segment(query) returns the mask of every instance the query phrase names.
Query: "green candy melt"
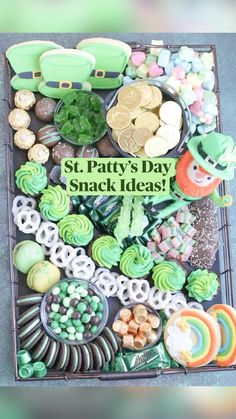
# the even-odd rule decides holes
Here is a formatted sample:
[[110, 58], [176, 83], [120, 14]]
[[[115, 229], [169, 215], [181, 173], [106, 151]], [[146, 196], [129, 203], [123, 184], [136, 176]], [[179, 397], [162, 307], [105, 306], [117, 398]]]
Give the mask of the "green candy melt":
[[103, 136], [106, 132], [106, 124], [104, 116], [102, 112], [101, 100], [99, 96], [82, 91], [76, 92], [74, 91], [65, 96], [62, 101], [62, 104], [58, 111], [55, 115], [54, 120], [60, 134], [69, 140], [79, 145], [84, 145], [92, 143]]

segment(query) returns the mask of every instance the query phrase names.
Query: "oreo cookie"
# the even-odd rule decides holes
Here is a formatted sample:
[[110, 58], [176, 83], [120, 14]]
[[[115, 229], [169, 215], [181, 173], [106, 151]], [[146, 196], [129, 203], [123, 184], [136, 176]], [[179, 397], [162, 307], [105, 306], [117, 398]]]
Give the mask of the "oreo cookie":
[[29, 322], [23, 326], [20, 330], [18, 335], [20, 339], [24, 339], [31, 335], [33, 332], [41, 326], [41, 320], [39, 316], [37, 316], [34, 318]]
[[109, 327], [105, 327], [101, 335], [105, 337], [111, 345], [113, 349], [114, 353], [116, 353], [119, 349], [119, 342], [117, 337], [116, 336]]
[[18, 317], [17, 322], [17, 326], [20, 327], [27, 323], [35, 317], [40, 313], [40, 308], [39, 304], [36, 304], [28, 309]]
[[75, 373], [77, 371], [79, 363], [79, 353], [76, 347], [77, 346], [70, 346], [70, 355], [69, 362], [67, 367], [67, 371], [70, 373]]
[[17, 301], [16, 299], [16, 303], [18, 306], [33, 305], [37, 303], [40, 303], [43, 297], [43, 294], [35, 293], [36, 294], [24, 295], [20, 297], [18, 297]]
[[82, 362], [81, 369], [82, 372], [88, 371], [90, 368], [91, 361], [91, 357], [90, 352], [87, 345], [85, 344], [81, 345], [80, 346], [82, 358]]
[[33, 351], [32, 355], [32, 359], [36, 360], [41, 361], [45, 355], [48, 349], [51, 340], [45, 333], [44, 335], [41, 339], [37, 344]]
[[56, 361], [59, 350], [60, 345], [57, 341], [52, 339], [49, 346], [44, 358], [44, 362], [47, 368], [52, 368], [54, 365]]
[[100, 336], [97, 337], [94, 342], [95, 343], [100, 347], [104, 354], [105, 358], [105, 362], [107, 363], [111, 362], [114, 358], [114, 352], [112, 347], [110, 343], [105, 337], [100, 335]]
[[76, 346], [76, 349], [78, 353], [78, 365], [76, 370], [75, 373], [79, 373], [81, 371], [82, 363], [82, 353], [80, 347], [81, 346]]
[[89, 368], [96, 370], [96, 371], [101, 369], [103, 365], [104, 362], [105, 364], [105, 358], [100, 347], [96, 344], [92, 342], [91, 342], [89, 346], [90, 346], [92, 352], [93, 358], [93, 368]]
[[59, 351], [58, 353], [56, 362], [54, 367], [56, 371], [65, 371], [68, 365], [70, 353], [70, 350], [69, 345], [68, 345], [61, 341]]
[[21, 346], [22, 348], [27, 350], [31, 350], [43, 336], [44, 335], [44, 331], [39, 328], [37, 330], [26, 339], [23, 342], [22, 340]]

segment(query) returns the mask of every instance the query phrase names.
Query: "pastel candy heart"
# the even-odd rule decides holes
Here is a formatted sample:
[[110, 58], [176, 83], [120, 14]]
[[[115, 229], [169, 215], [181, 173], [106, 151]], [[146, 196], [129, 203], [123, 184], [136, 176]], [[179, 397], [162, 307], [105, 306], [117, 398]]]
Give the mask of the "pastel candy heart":
[[185, 61], [190, 62], [194, 59], [195, 55], [195, 51], [193, 49], [186, 46], [182, 46], [180, 49], [179, 54], [180, 59]]
[[173, 61], [169, 61], [168, 65], [165, 67], [165, 74], [168, 76], [172, 75], [171, 74], [171, 72], [174, 67], [174, 63]]
[[197, 125], [192, 122], [191, 123], [191, 127], [190, 128], [192, 136], [196, 131], [197, 127]]
[[159, 67], [156, 63], [154, 63], [150, 65], [148, 70], [150, 77], [157, 77], [163, 75], [164, 71], [163, 68]]
[[202, 86], [203, 86], [204, 89], [211, 91], [214, 89], [215, 81], [213, 78], [212, 80], [210, 80], [206, 82], [204, 82]]
[[148, 74], [148, 67], [144, 64], [142, 64], [137, 68], [136, 73], [137, 71], [137, 76], [141, 78], [146, 78]]
[[200, 114], [202, 103], [203, 102], [197, 101], [195, 102], [191, 105], [189, 107], [190, 112], [194, 115], [197, 116], [201, 115]]
[[125, 71], [126, 75], [126, 76], [130, 77], [134, 79], [136, 76], [136, 67], [134, 65], [131, 65], [127, 66], [127, 67]]
[[175, 77], [171, 76], [171, 78], [170, 76], [166, 82], [166, 84], [174, 89], [178, 92], [179, 92], [180, 87], [181, 83], [180, 80], [176, 79]]
[[212, 116], [217, 116], [218, 114], [218, 109], [216, 105], [209, 104], [204, 102], [201, 109], [202, 109], [203, 112], [206, 113], [210, 114]]
[[202, 101], [203, 99], [204, 89], [203, 91], [202, 87], [194, 87], [193, 90], [195, 94], [196, 100], [197, 101]]
[[215, 130], [216, 128], [216, 122], [214, 122], [210, 125], [203, 125], [205, 124], [198, 125], [197, 130], [200, 135], [206, 134]]
[[185, 70], [184, 68], [180, 66], [178, 66], [174, 67], [171, 71], [171, 75], [177, 79], [180, 80], [184, 80], [185, 76]]
[[203, 96], [204, 102], [209, 103], [207, 104], [217, 105], [217, 97], [215, 93], [211, 91], [205, 90], [203, 90]]
[[137, 51], [138, 52], [133, 52], [131, 55], [131, 61], [134, 66], [138, 67], [145, 61], [146, 57], [145, 53], [140, 51], [139, 52]]
[[193, 73], [199, 73], [201, 70], [203, 66], [203, 65], [200, 59], [198, 58], [194, 58], [192, 62], [191, 69]]
[[207, 69], [211, 70], [213, 68], [214, 64], [214, 60], [213, 53], [211, 52], [209, 53], [205, 52], [201, 55], [200, 59], [201, 61]]
[[148, 54], [145, 61], [145, 64], [148, 66], [153, 63], [156, 63], [157, 57], [157, 56], [152, 54]]
[[194, 73], [189, 73], [187, 76], [187, 82], [192, 88], [196, 87], [200, 87], [202, 85], [202, 81], [198, 75]]
[[134, 80], [128, 76], [124, 76], [122, 81], [123, 83], [123, 85], [128, 85], [134, 82]]
[[158, 58], [158, 62], [157, 62], [159, 66], [164, 67], [166, 67], [168, 65], [170, 58], [171, 54], [170, 50], [164, 49], [162, 49], [160, 53]]
[[180, 89], [180, 93], [183, 99], [188, 106], [193, 104], [195, 100], [195, 94], [190, 86], [181, 86]]

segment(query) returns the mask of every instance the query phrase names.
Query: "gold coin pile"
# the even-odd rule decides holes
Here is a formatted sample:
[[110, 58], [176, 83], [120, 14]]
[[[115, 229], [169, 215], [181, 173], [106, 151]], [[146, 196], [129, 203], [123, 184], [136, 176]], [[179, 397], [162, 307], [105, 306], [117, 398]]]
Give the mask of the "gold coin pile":
[[151, 85], [144, 81], [140, 81], [131, 85], [125, 86], [118, 91], [117, 104], [109, 109], [106, 117], [107, 123], [112, 130], [113, 139], [117, 142], [120, 148], [125, 152], [138, 157], [156, 157], [164, 155], [170, 150], [176, 146], [180, 140], [182, 123], [182, 109], [175, 101], [164, 101], [161, 90], [157, 86]]

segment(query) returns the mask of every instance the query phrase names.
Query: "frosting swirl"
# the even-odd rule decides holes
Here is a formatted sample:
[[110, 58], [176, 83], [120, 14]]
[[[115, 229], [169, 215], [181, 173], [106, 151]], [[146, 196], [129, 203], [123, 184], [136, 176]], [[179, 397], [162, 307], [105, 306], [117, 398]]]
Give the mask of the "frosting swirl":
[[109, 269], [113, 266], [117, 266], [120, 260], [122, 252], [122, 250], [119, 245], [118, 241], [114, 238], [108, 235], [104, 235], [96, 239], [92, 245], [92, 257], [97, 264], [102, 267], [105, 267]]
[[213, 272], [209, 272], [205, 270], [198, 269], [198, 270], [191, 272], [187, 279], [187, 284], [186, 288], [188, 291], [188, 296], [193, 298], [199, 302], [206, 301], [210, 301], [217, 292], [219, 285], [217, 275]]
[[54, 187], [49, 185], [48, 187], [42, 191], [42, 195], [40, 200], [39, 207], [41, 213], [44, 219], [53, 221], [57, 221], [61, 219], [66, 216], [69, 212], [69, 208], [70, 202], [69, 198], [67, 195], [66, 191], [63, 190], [60, 185]]
[[139, 278], [147, 275], [153, 266], [153, 262], [151, 254], [149, 250], [143, 245], [136, 244], [127, 248], [124, 252], [121, 257], [119, 268], [126, 276], [133, 278]]
[[69, 244], [76, 246], [84, 246], [88, 244], [92, 240], [93, 236], [93, 226], [90, 220], [84, 215], [75, 215], [71, 214], [73, 215], [68, 215], [61, 220], [58, 224], [59, 234], [63, 241]]
[[40, 163], [34, 162], [27, 162], [18, 169], [15, 173], [15, 178], [17, 187], [25, 194], [33, 196], [39, 194], [47, 185], [47, 175], [46, 170]]
[[185, 272], [176, 262], [172, 261], [163, 261], [156, 265], [153, 269], [152, 279], [153, 279], [155, 287], [163, 292], [170, 291], [178, 291], [182, 289], [185, 282]]

